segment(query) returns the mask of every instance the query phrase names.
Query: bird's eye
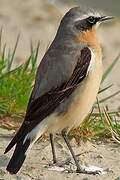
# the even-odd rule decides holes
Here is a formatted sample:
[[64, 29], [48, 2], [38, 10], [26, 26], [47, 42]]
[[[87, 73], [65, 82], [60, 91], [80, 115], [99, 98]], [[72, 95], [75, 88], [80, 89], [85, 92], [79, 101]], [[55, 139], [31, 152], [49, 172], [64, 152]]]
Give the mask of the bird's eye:
[[91, 16], [87, 18], [87, 20], [90, 24], [94, 24], [96, 20], [95, 17]]

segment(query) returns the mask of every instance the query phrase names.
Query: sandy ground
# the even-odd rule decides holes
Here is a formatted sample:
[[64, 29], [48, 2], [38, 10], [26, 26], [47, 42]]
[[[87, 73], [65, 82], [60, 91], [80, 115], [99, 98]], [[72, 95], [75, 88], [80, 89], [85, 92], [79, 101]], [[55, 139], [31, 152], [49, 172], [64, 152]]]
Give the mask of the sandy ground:
[[[47, 139], [44, 143], [40, 141], [35, 144], [27, 158], [21, 170], [18, 174], [19, 175], [10, 175], [6, 173], [5, 168], [10, 158], [10, 156], [12, 152], [7, 155], [3, 155], [3, 151], [10, 140], [13, 134], [13, 131], [9, 131], [1, 129], [0, 132], [0, 180], [53, 180], [57, 180], [55, 179], [61, 180], [61, 179], [65, 180], [69, 179], [73, 180], [73, 179], [77, 180], [81, 179], [82, 180], [119, 180], [118, 177], [120, 178], [120, 147], [116, 144], [112, 143], [108, 144], [105, 144], [101, 142], [97, 143], [92, 143], [88, 142], [84, 144], [83, 143], [79, 146], [77, 146], [73, 139], [71, 142], [73, 147], [76, 154], [80, 154], [79, 159], [86, 164], [91, 165], [93, 165], [107, 169], [107, 173], [103, 175], [94, 175], [76, 174], [75, 172], [71, 173], [65, 172], [51, 171], [48, 165], [52, 163], [52, 160], [51, 147], [48, 140]], [[58, 157], [59, 162], [62, 162], [68, 159], [71, 162], [69, 165], [63, 167], [66, 169], [67, 168], [68, 170], [72, 168], [75, 170], [75, 166], [71, 164], [73, 162], [69, 152], [62, 139], [62, 138], [58, 137], [55, 139], [56, 145], [56, 149]]]
[[[10, 140], [13, 132], [1, 129], [0, 130], [0, 180], [15, 180], [33, 180], [31, 179], [40, 180], [62, 180], [72, 179], [101, 180], [119, 180], [118, 177], [120, 178], [120, 147], [116, 144], [103, 144], [105, 143], [93, 144], [91, 143], [83, 144], [79, 147], [76, 146], [74, 142], [72, 142], [76, 154], [81, 153], [80, 159], [86, 163], [109, 169], [108, 173], [104, 175], [97, 175], [95, 176], [72, 173], [63, 172], [51, 171], [45, 166], [52, 162], [52, 158], [50, 145], [48, 141], [36, 143], [30, 153], [20, 173], [16, 176], [11, 176], [5, 172], [5, 168], [10, 158], [11, 153], [7, 155], [3, 155], [3, 151]], [[25, 61], [25, 60], [29, 55], [30, 39], [32, 39], [35, 46], [40, 39], [40, 49], [38, 61], [39, 63], [48, 45], [51, 41], [55, 34], [61, 18], [62, 16], [70, 6], [66, 6], [55, 4], [49, 4], [47, 0], [42, 1], [38, 0], [11, 0], [0, 0], [0, 27], [3, 27], [3, 43], [6, 42], [8, 51], [9, 47], [12, 49], [15, 43], [16, 37], [20, 31], [21, 35], [16, 55], [16, 59], [15, 64], [17, 64]], [[111, 23], [106, 26], [101, 26], [98, 32], [103, 49], [104, 57], [104, 68], [108, 67], [108, 66], [112, 61], [120, 52], [120, 24], [119, 20], [114, 21], [116, 22]], [[105, 96], [110, 94], [114, 92], [120, 88], [119, 74], [120, 70], [120, 60], [119, 62], [110, 75], [104, 85], [110, 84], [114, 84], [113, 88], [106, 92]], [[56, 143], [58, 156], [60, 162], [71, 156], [67, 150], [67, 149], [62, 140], [58, 138]], [[114, 100], [110, 100], [110, 106], [112, 109], [120, 107], [120, 96], [118, 95]]]

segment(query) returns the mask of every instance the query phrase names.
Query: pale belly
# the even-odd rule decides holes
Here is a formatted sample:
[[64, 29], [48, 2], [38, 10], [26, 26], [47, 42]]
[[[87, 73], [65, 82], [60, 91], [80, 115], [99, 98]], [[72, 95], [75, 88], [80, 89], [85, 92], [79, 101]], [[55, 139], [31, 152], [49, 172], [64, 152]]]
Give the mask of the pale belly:
[[101, 59], [98, 64], [90, 71], [88, 75], [74, 92], [72, 101], [68, 108], [67, 112], [59, 114], [59, 116], [58, 117], [57, 113], [53, 113], [49, 118], [46, 118], [48, 125], [47, 131], [53, 133], [58, 132], [67, 127], [68, 131], [72, 128], [79, 126], [82, 121], [83, 121], [90, 111], [96, 99], [97, 94], [100, 86], [100, 84], [102, 77], [102, 64]]
[[35, 137], [33, 143], [44, 133], [46, 132], [49, 133], [54, 133], [59, 132], [64, 129], [66, 128], [68, 132], [71, 128], [73, 128], [79, 126], [81, 123], [83, 121], [90, 111], [96, 99], [97, 94], [100, 86], [100, 84], [102, 77], [102, 61], [103, 60], [95, 58], [95, 55], [93, 59], [94, 60], [94, 64], [93, 62], [86, 77], [80, 84], [73, 93], [72, 96], [72, 98], [68, 107], [67, 106], [67, 111], [59, 113], [57, 111], [53, 113], [46, 118], [27, 135], [27, 137]]

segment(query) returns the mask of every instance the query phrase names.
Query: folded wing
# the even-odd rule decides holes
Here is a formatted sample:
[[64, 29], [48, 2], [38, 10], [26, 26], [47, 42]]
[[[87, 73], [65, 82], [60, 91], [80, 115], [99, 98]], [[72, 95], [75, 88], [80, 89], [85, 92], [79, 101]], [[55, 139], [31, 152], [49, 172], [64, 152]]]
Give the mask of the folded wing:
[[18, 132], [12, 140], [6, 149], [5, 152], [6, 154], [18, 141], [19, 143], [20, 139], [33, 129], [35, 127], [48, 116], [53, 113], [58, 106], [68, 97], [70, 96], [77, 87], [84, 79], [87, 75], [88, 73], [89, 67], [91, 60], [91, 52], [89, 48], [86, 47], [82, 49], [78, 57], [77, 58], [77, 63], [71, 76], [66, 82], [64, 82], [55, 88], [53, 88], [41, 96], [29, 102], [25, 117], [24, 121], [21, 127]]

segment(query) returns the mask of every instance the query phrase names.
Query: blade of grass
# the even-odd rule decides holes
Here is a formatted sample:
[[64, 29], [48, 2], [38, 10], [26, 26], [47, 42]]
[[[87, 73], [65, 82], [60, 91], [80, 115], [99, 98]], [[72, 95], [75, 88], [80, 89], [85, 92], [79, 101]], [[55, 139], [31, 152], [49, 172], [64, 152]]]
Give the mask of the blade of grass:
[[9, 61], [10, 57], [10, 53], [11, 51], [9, 47], [7, 58]]
[[0, 54], [2, 54], [2, 36], [3, 28], [1, 28], [0, 31]]
[[[113, 116], [115, 115], [118, 116], [118, 113], [120, 113], [119, 111], [111, 111], [107, 113], [110, 115]], [[99, 115], [99, 112], [93, 112], [92, 115], [93, 116], [99, 117], [100, 113]], [[104, 115], [102, 112], [102, 117]]]
[[10, 74], [15, 72], [19, 70], [21, 68], [22, 68], [23, 65], [21, 65], [16, 68], [8, 72], [7, 72], [4, 74], [0, 76], [0, 80], [1, 80], [6, 77], [10, 75]]
[[84, 128], [88, 126], [88, 125], [92, 119], [92, 114], [94, 110], [94, 107], [93, 107], [90, 113], [84, 120], [81, 124], [82, 129], [84, 126]]
[[15, 54], [18, 44], [20, 36], [20, 34], [18, 34], [15, 44], [12, 54], [11, 58], [9, 60], [7, 71], [10, 71], [14, 58]]
[[38, 42], [35, 54], [34, 59], [32, 59], [32, 65], [31, 72], [34, 71], [36, 64], [39, 50], [40, 44], [39, 40]]
[[120, 93], [120, 90], [107, 97], [100, 100], [99, 103], [102, 103], [108, 100], [113, 97], [114, 97]]
[[118, 134], [114, 129], [114, 127], [112, 123], [111, 119], [106, 110], [104, 106], [103, 108], [103, 111], [106, 122], [108, 130], [111, 132], [112, 137], [116, 142], [120, 144], [120, 138]]
[[99, 94], [107, 90], [113, 86], [112, 84], [108, 86], [100, 90], [99, 90], [98, 94]]
[[118, 134], [120, 134], [120, 132], [117, 120], [115, 116], [114, 116], [115, 128]]
[[100, 116], [101, 120], [103, 121], [102, 113], [99, 102], [98, 97], [95, 99], [97, 99], [97, 103]]
[[3, 47], [2, 56], [2, 60], [5, 60], [5, 56], [6, 46], [6, 42]]
[[120, 53], [111, 64], [105, 72], [102, 78], [102, 82], [101, 82], [102, 84], [112, 70], [113, 68], [116, 64], [120, 58]]
[[29, 65], [31, 60], [31, 54], [28, 59], [24, 65], [23, 69], [23, 73], [27, 71]]
[[34, 52], [33, 43], [31, 39], [30, 43], [30, 47], [31, 57], [31, 61], [34, 61]]

